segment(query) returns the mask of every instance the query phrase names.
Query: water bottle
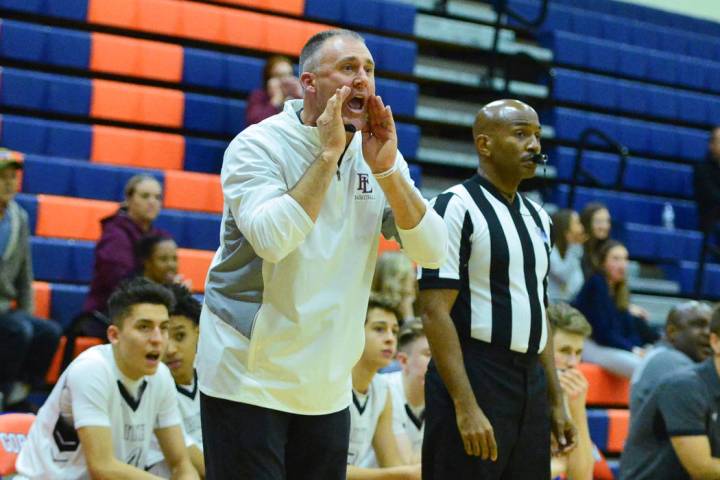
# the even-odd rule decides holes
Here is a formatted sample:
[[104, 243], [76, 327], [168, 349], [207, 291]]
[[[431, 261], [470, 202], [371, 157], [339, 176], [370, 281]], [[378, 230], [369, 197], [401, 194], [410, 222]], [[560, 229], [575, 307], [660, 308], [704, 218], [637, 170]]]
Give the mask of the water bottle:
[[670, 202], [665, 202], [662, 213], [662, 223], [665, 228], [670, 230], [674, 230], [675, 226], [674, 222], [675, 220], [675, 215], [673, 207]]

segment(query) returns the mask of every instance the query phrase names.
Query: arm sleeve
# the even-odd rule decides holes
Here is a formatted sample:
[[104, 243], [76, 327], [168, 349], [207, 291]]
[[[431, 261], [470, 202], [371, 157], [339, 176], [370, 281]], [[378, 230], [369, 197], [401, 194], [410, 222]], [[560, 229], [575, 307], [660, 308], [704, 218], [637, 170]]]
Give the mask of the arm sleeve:
[[448, 251], [444, 261], [438, 268], [423, 268], [418, 271], [419, 289], [460, 289], [461, 256], [469, 254], [461, 250], [470, 248], [473, 234], [473, 226], [466, 208], [459, 197], [447, 191], [432, 201], [432, 208], [441, 218], [447, 229], [448, 235]]
[[27, 215], [24, 211], [20, 212], [21, 223], [20, 227], [21, 231], [20, 240], [18, 247], [23, 257], [21, 265], [16, 281], [15, 286], [17, 293], [17, 305], [19, 309], [31, 314], [34, 314], [34, 300], [32, 287], [33, 277], [31, 250], [29, 239], [29, 227]]
[[[171, 375], [167, 369], [160, 369], [157, 373], [159, 384], [158, 386], [161, 390], [161, 394], [158, 400], [158, 412], [154, 429], [160, 429], [180, 425], [182, 425], [182, 422], [177, 403], [177, 396], [174, 382]], [[186, 444], [189, 437], [184, 433]]]
[[248, 135], [241, 135], [232, 142], [225, 153], [221, 177], [225, 202], [242, 233], [259, 256], [268, 262], [277, 263], [294, 250], [302, 243], [313, 227], [313, 222], [299, 203], [286, 192], [292, 187], [285, 184], [281, 170], [277, 164], [260, 145], [258, 139], [250, 139]]
[[604, 279], [598, 275], [594, 275], [587, 280], [578, 297], [578, 302], [575, 306], [586, 316], [593, 328], [592, 338], [600, 345], [632, 351], [634, 344], [620, 334], [616, 329], [611, 319], [617, 314], [609, 294], [609, 291]]
[[109, 427], [113, 426], [109, 415], [109, 396], [112, 388], [117, 388], [114, 384], [114, 379], [103, 363], [93, 361], [89, 358], [73, 364], [67, 376], [66, 383], [71, 395], [74, 424], [75, 429], [88, 426]]
[[[429, 268], [438, 268], [446, 256], [447, 248], [447, 231], [440, 217], [434, 209], [430, 208], [426, 200], [426, 211], [419, 223], [414, 228], [407, 230], [401, 229], [396, 225], [390, 206], [386, 207], [383, 217], [382, 232], [385, 238], [395, 238], [399, 241], [407, 255], [421, 266]], [[420, 191], [415, 186], [410, 174], [408, 164], [398, 150], [396, 160], [400, 171], [405, 179], [413, 188], [418, 196], [422, 198]]]
[[683, 436], [706, 435], [706, 415], [708, 408], [706, 396], [706, 390], [694, 373], [688, 372], [683, 372], [682, 376], [669, 378], [657, 388], [658, 409], [663, 418], [669, 436]]

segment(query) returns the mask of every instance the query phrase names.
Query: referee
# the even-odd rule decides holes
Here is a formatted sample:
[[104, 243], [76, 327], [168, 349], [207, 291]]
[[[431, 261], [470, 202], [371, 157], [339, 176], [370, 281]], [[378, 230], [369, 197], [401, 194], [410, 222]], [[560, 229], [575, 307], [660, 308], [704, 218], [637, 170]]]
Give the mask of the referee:
[[440, 269], [422, 269], [420, 279], [420, 305], [433, 359], [429, 367], [426, 380], [426, 426], [422, 455], [422, 479], [500, 479], [547, 480], [550, 476], [550, 426], [559, 450], [564, 451], [573, 447], [575, 430], [566, 414], [555, 370], [546, 317], [546, 283], [551, 245], [549, 216], [538, 205], [516, 192], [521, 181], [534, 176], [541, 148], [539, 119], [533, 108], [517, 100], [498, 100], [483, 107], [476, 116], [473, 135], [480, 165], [477, 174], [465, 182], [452, 187], [436, 198], [434, 206], [449, 228], [448, 255]]

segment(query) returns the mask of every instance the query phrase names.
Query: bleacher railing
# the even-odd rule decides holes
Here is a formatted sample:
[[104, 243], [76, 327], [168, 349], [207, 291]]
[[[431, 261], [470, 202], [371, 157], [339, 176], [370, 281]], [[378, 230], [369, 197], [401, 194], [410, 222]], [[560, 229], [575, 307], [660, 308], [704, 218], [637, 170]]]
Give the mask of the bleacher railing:
[[575, 156], [574, 166], [570, 180], [568, 200], [568, 204], [569, 208], [573, 208], [575, 199], [576, 189], [580, 181], [580, 175], [594, 186], [602, 184], [593, 173], [583, 167], [582, 160], [584, 151], [591, 146], [589, 142], [591, 138], [596, 137], [603, 141], [606, 145], [617, 153], [619, 157], [619, 164], [617, 173], [613, 188], [617, 190], [621, 190], [629, 152], [628, 149], [606, 133], [598, 129], [590, 127], [581, 132]]
[[[500, 38], [500, 34], [503, 28], [507, 23], [507, 19], [511, 18], [525, 28], [530, 30], [536, 28], [544, 23], [546, 19], [548, 11], [548, 0], [542, 0], [539, 11], [535, 19], [528, 19], [511, 8], [508, 4], [508, 0], [494, 0], [493, 5], [496, 15], [494, 25], [493, 41], [489, 56], [486, 75], [484, 81], [489, 88], [493, 88], [493, 82], [500, 63], [499, 46]], [[511, 64], [507, 58], [504, 58], [503, 67], [503, 92], [508, 94], [509, 86], [509, 68]]]
[[694, 295], [697, 300], [703, 299], [704, 274], [709, 258], [710, 253], [720, 256], [720, 245], [715, 244], [714, 242], [720, 241], [720, 219], [713, 221], [704, 231], [703, 234], [702, 247], [697, 269], [694, 288]]

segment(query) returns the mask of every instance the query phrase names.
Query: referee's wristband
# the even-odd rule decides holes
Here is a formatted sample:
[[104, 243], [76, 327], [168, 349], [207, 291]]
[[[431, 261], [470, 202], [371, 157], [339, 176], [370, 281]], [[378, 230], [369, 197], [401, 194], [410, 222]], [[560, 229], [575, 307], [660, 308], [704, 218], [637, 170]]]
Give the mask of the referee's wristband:
[[373, 173], [374, 178], [380, 180], [378, 179], [383, 179], [388, 177], [390, 176], [398, 170], [398, 169], [397, 159], [393, 164], [394, 165], [387, 170], [379, 173]]

